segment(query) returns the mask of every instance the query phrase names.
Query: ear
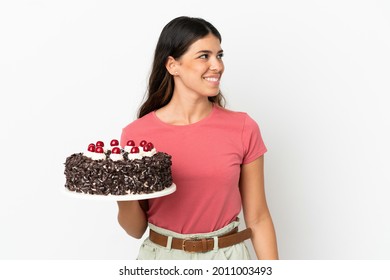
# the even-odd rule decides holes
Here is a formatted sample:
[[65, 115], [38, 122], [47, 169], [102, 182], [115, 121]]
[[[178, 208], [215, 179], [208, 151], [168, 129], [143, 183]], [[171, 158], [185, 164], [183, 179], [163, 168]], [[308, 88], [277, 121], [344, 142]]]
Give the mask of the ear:
[[171, 56], [169, 56], [166, 62], [165, 66], [168, 72], [172, 75], [177, 75], [177, 64], [178, 62]]

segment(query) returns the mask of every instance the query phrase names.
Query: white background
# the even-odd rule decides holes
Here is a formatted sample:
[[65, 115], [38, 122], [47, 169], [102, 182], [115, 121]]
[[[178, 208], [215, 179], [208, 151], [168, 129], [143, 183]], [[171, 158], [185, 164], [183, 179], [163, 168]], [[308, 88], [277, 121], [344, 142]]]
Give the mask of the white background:
[[63, 172], [65, 158], [72, 153], [83, 151], [88, 143], [120, 137], [122, 127], [133, 120], [145, 92], [152, 57], [159, 33], [165, 24], [176, 16], [185, 15], [202, 17], [214, 24], [222, 34], [226, 68], [222, 86], [230, 109], [248, 112], [259, 124], [268, 149], [265, 166], [267, 198], [276, 229], [281, 259], [390, 259], [389, 187], [390, 119], [388, 96], [390, 92], [390, 5], [388, 1], [360, 0], [296, 1], [112, 1], [38, 1], [2, 1], [0, 5], [0, 120], [1, 128], [0, 259], [135, 259], [141, 241], [128, 237], [117, 224], [117, 203], [81, 200], [68, 197], [61, 193], [65, 180]]

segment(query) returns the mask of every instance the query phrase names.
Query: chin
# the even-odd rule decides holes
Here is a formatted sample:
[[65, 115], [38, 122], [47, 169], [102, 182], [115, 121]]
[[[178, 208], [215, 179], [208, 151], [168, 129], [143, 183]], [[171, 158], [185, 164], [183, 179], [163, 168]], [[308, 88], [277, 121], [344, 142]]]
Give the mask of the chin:
[[209, 94], [208, 93], [208, 97], [213, 97], [217, 96], [220, 92], [219, 88], [218, 90]]

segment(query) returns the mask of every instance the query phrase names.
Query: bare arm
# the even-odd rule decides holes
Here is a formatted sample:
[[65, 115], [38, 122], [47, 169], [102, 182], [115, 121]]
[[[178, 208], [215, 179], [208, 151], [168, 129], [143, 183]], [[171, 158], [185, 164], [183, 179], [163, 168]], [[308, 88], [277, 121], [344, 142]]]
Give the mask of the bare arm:
[[242, 166], [240, 180], [240, 188], [242, 199], [244, 219], [247, 226], [253, 230], [252, 242], [258, 259], [278, 259], [278, 253], [276, 236], [271, 216], [267, 205], [264, 188], [264, 157], [262, 156], [250, 163]]
[[118, 221], [122, 228], [131, 236], [135, 238], [140, 239], [143, 235], [147, 227], [147, 219], [145, 211], [145, 205], [148, 201], [118, 201]]

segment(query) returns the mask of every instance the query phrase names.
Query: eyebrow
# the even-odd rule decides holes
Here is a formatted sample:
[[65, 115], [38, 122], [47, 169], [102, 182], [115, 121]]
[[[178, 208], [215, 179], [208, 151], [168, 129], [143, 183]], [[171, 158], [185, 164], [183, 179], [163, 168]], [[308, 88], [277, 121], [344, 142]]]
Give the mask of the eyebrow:
[[[214, 53], [212, 51], [208, 50], [201, 50], [199, 51], [195, 54], [204, 53], [209, 53], [207, 54]], [[219, 55], [219, 53], [223, 53], [223, 50], [222, 49], [217, 52]]]

